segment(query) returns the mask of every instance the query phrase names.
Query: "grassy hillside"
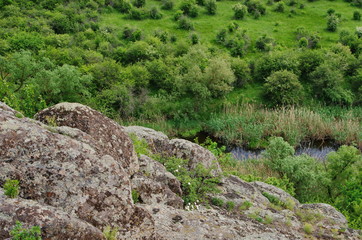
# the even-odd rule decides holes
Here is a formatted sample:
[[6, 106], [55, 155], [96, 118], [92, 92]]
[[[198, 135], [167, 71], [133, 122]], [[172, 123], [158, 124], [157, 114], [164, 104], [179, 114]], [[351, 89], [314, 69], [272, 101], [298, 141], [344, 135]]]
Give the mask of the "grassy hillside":
[[[338, 32], [345, 30], [354, 31], [355, 28], [362, 25], [360, 21], [352, 20], [353, 12], [360, 9], [342, 0], [330, 1], [321, 0], [316, 2], [300, 1], [294, 6], [286, 6], [284, 13], [274, 11], [277, 4], [269, 5], [264, 0], [267, 10], [267, 14], [257, 19], [249, 15], [244, 20], [237, 20], [233, 19], [234, 14], [232, 7], [239, 1], [221, 1], [217, 2], [217, 10], [216, 15], [208, 15], [204, 7], [200, 7], [199, 16], [191, 19], [195, 27], [195, 32], [199, 34], [202, 43], [214, 43], [215, 37], [219, 30], [228, 26], [231, 22], [235, 22], [239, 24], [241, 29], [246, 30], [251, 39], [255, 40], [262, 35], [266, 34], [274, 38], [280, 46], [288, 48], [297, 46], [296, 31], [297, 27], [304, 27], [312, 32], [318, 32], [321, 38], [321, 47], [328, 47], [337, 42], [339, 37]], [[150, 19], [140, 20], [132, 20], [127, 18], [127, 14], [121, 14], [117, 12], [113, 12], [102, 15], [100, 22], [101, 26], [109, 26], [117, 28], [127, 25], [134, 26], [143, 30], [145, 34], [150, 34], [159, 29], [166, 30], [176, 35], [181, 39], [189, 38], [189, 32], [177, 28], [177, 23], [172, 19], [176, 12], [181, 1], [175, 1], [175, 6], [173, 10], [161, 10], [164, 18], [157, 20]], [[327, 11], [332, 8], [342, 15], [342, 19], [337, 33], [326, 31], [327, 21]], [[154, 6], [161, 8], [161, 1], [148, 0], [144, 8], [149, 9]], [[304, 4], [304, 8], [300, 9], [300, 4]], [[296, 13], [291, 13], [292, 9]]]

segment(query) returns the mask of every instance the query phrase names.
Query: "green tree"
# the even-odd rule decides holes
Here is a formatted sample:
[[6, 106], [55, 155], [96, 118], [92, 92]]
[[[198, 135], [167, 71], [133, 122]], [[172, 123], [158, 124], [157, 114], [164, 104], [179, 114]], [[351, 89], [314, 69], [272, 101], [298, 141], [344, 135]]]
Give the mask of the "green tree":
[[310, 76], [313, 86], [314, 95], [328, 103], [351, 104], [353, 101], [353, 94], [348, 90], [344, 88], [344, 77], [340, 70], [331, 65], [327, 63], [324, 63], [316, 68], [316, 70], [311, 73]]
[[214, 58], [212, 59], [211, 59], [208, 66], [206, 67], [205, 72], [205, 77], [207, 84], [208, 87], [211, 93], [214, 97], [219, 97], [223, 96], [229, 92], [233, 89], [233, 84], [235, 81], [235, 77], [230, 65], [231, 64], [224, 59], [220, 58]]
[[303, 87], [299, 81], [297, 75], [291, 72], [286, 70], [281, 70], [283, 71], [278, 71], [271, 74], [266, 80], [264, 84], [264, 88], [265, 96], [269, 102], [273, 105], [289, 105], [298, 104], [301, 100], [303, 96]]
[[82, 75], [80, 71], [76, 67], [67, 65], [63, 65], [52, 70], [43, 70], [38, 73], [34, 78], [32, 82], [38, 86], [38, 90], [45, 99], [48, 104], [54, 104], [65, 101], [74, 102], [83, 102], [89, 94], [89, 92], [87, 88], [91, 82], [92, 78], [90, 75]]

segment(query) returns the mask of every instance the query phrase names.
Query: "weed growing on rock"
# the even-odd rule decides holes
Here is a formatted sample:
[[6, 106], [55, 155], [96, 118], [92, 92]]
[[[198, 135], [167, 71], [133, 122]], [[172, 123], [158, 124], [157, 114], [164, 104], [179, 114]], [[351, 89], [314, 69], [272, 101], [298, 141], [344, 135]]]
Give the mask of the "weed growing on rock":
[[313, 226], [309, 223], [305, 223], [303, 227], [303, 229], [307, 234], [311, 234], [313, 231]]
[[247, 210], [254, 205], [250, 202], [248, 201], [246, 201], [244, 202], [239, 206], [239, 210], [242, 211]]
[[133, 203], [135, 204], [139, 202], [140, 202], [140, 195], [138, 191], [134, 189], [133, 188], [131, 193], [132, 195]]
[[223, 200], [219, 198], [214, 197], [211, 199], [211, 203], [212, 205], [222, 207], [224, 205], [224, 201]]
[[227, 201], [226, 204], [226, 208], [229, 212], [230, 211], [234, 210], [235, 206], [235, 203], [231, 201]]
[[5, 195], [11, 198], [16, 198], [18, 196], [19, 192], [19, 181], [17, 180], [12, 180], [8, 179], [3, 186], [4, 191]]
[[135, 134], [129, 134], [129, 138], [130, 137], [132, 141], [136, 152], [138, 156], [142, 155], [146, 155], [150, 154], [150, 152], [148, 144], [146, 140], [138, 138]]
[[117, 239], [118, 229], [117, 227], [113, 228], [112, 228], [109, 226], [108, 226], [103, 230], [103, 234], [106, 239], [107, 240], [115, 240]]
[[14, 227], [10, 232], [11, 239], [14, 240], [41, 240], [41, 230], [39, 226], [33, 226], [29, 228], [23, 228], [23, 224], [21, 222], [17, 221]]

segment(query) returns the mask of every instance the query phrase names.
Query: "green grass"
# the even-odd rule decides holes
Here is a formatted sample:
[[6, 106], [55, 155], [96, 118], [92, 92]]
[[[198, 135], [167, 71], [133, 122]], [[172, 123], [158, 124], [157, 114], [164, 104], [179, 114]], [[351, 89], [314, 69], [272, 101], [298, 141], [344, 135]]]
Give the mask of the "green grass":
[[[295, 37], [295, 32], [298, 27], [302, 26], [312, 32], [318, 32], [322, 38], [321, 43], [322, 47], [328, 47], [337, 41], [339, 37], [338, 33], [342, 30], [354, 31], [356, 27], [362, 25], [361, 22], [352, 20], [353, 11], [359, 9], [341, 0], [333, 1], [320, 0], [315, 2], [301, 1], [305, 6], [304, 10], [297, 7], [293, 7], [287, 6], [285, 13], [278, 13], [273, 11], [276, 4], [272, 5], [266, 5], [267, 9], [267, 14], [256, 19], [249, 15], [244, 20], [234, 20], [232, 8], [238, 1], [223, 1], [217, 2], [217, 12], [215, 16], [207, 15], [205, 9], [200, 7], [199, 17], [191, 19], [195, 27], [195, 30], [200, 36], [201, 43], [214, 43], [215, 36], [220, 29], [227, 27], [228, 24], [234, 21], [238, 23], [241, 29], [245, 29], [253, 41], [263, 34], [267, 34], [274, 38], [280, 46], [288, 48], [297, 46], [297, 41]], [[117, 28], [129, 25], [142, 29], [145, 34], [151, 34], [158, 29], [166, 30], [176, 35], [180, 39], [188, 39], [190, 34], [188, 31], [177, 29], [177, 23], [173, 20], [173, 16], [177, 9], [181, 1], [177, 0], [173, 10], [160, 10], [163, 14], [163, 18], [159, 20], [154, 20], [148, 19], [139, 21], [127, 19], [125, 14], [114, 12], [102, 15], [101, 20], [101, 26], [112, 26]], [[326, 31], [326, 11], [331, 8], [342, 15], [342, 20], [336, 33]], [[160, 1], [147, 0], [146, 9], [150, 9], [153, 6], [162, 6]], [[290, 18], [289, 13], [292, 8], [297, 12]], [[265, 0], [261, 2], [266, 4]]]

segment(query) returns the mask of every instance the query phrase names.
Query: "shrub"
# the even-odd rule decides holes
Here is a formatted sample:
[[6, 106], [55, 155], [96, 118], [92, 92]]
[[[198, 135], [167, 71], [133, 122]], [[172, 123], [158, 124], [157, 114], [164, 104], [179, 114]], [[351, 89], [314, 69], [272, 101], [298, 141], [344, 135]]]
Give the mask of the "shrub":
[[287, 70], [294, 73], [296, 75], [300, 75], [299, 67], [300, 65], [298, 59], [298, 55], [294, 52], [286, 51], [273, 52], [270, 54], [264, 55], [258, 59], [255, 63], [254, 72], [255, 78], [260, 81], [264, 80], [268, 77], [274, 72], [283, 70]]
[[245, 86], [245, 84], [246, 84], [251, 81], [251, 70], [248, 63], [246, 61], [239, 58], [233, 58], [231, 62], [231, 68], [233, 71], [236, 79], [234, 83], [234, 85], [238, 87]]
[[41, 35], [35, 32], [27, 33], [29, 32], [19, 32], [9, 39], [9, 41], [11, 49], [16, 51], [23, 50], [28, 50], [37, 51], [43, 48], [44, 44], [44, 41]]
[[266, 13], [266, 8], [260, 1], [256, 0], [249, 0], [245, 2], [246, 7], [247, 5], [248, 11], [248, 12], [254, 15], [255, 14], [261, 15], [265, 15]]
[[327, 14], [330, 15], [331, 15], [335, 14], [335, 10], [331, 8], [327, 10]]
[[188, 30], [193, 30], [194, 28], [193, 24], [192, 23], [189, 18], [185, 17], [187, 16], [183, 16], [179, 19], [178, 23], [178, 27], [181, 29]]
[[147, 18], [148, 14], [144, 9], [142, 9], [132, 8], [129, 12], [128, 16], [130, 19], [137, 20], [142, 20]]
[[198, 13], [198, 9], [195, 2], [192, 0], [183, 0], [185, 1], [181, 2], [180, 9], [183, 13], [184, 14], [191, 17], [197, 17]]
[[153, 19], [161, 19], [163, 15], [162, 14], [157, 7], [152, 7], [150, 11], [149, 12], [150, 18]]
[[301, 100], [303, 96], [303, 87], [298, 80], [298, 76], [291, 72], [286, 70], [281, 70], [283, 71], [278, 71], [271, 74], [266, 80], [264, 84], [264, 89], [265, 95], [269, 102], [273, 105], [291, 105], [298, 104]]
[[207, 11], [208, 14], [211, 15], [215, 15], [217, 10], [217, 7], [216, 0], [207, 0], [205, 3], [205, 7]]
[[133, 3], [134, 6], [138, 8], [144, 7], [146, 3], [146, 0], [134, 0]]
[[164, 43], [166, 43], [167, 42], [169, 37], [169, 33], [166, 31], [164, 31], [159, 29], [154, 32], [154, 36], [158, 38]]
[[247, 13], [247, 8], [246, 6], [239, 3], [233, 6], [234, 16], [235, 19], [243, 19]]
[[18, 196], [19, 192], [19, 181], [17, 180], [13, 180], [7, 179], [9, 180], [6, 180], [3, 186], [4, 192], [5, 195], [11, 198], [16, 198]]
[[358, 21], [362, 20], [361, 19], [361, 13], [358, 11], [354, 11], [353, 14], [353, 18], [351, 19]]
[[278, 3], [275, 8], [274, 11], [283, 13], [284, 12], [286, 7], [284, 2], [282, 1]]
[[235, 22], [231, 22], [228, 26], [229, 33], [230, 31], [231, 33], [237, 31], [235, 30], [239, 29], [239, 24]]
[[122, 38], [133, 42], [141, 40], [142, 33], [140, 29], [132, 27], [127, 26], [125, 27], [124, 28], [122, 34]]
[[229, 212], [230, 211], [234, 210], [235, 206], [235, 203], [231, 201], [227, 201], [226, 204], [226, 208]]
[[224, 59], [220, 58], [214, 58], [209, 61], [209, 65], [205, 68], [204, 78], [209, 90], [211, 93], [213, 97], [219, 97], [223, 96], [232, 90], [233, 88], [232, 86], [235, 80], [235, 77], [230, 65], [231, 64]]
[[131, 10], [132, 6], [132, 4], [127, 0], [119, 0], [119, 2], [118, 0], [116, 4], [115, 2], [114, 8], [121, 12], [122, 13], [127, 13]]
[[339, 19], [335, 14], [331, 14], [333, 15], [329, 15], [327, 19], [327, 29], [328, 31], [335, 32], [337, 30], [337, 26], [338, 26], [340, 20]]
[[216, 38], [216, 42], [220, 44], [224, 44], [226, 40], [227, 35], [227, 31], [226, 29], [222, 29], [217, 33]]
[[303, 227], [303, 229], [307, 234], [311, 234], [313, 232], [313, 228], [312, 224], [308, 223], [305, 223]]
[[192, 43], [194, 45], [199, 43], [199, 35], [197, 33], [193, 32], [194, 33], [191, 33], [190, 37], [191, 41], [191, 45]]
[[183, 11], [181, 10], [177, 10], [174, 15], [173, 19], [176, 21], [180, 20], [180, 19], [183, 15]]
[[[308, 48], [315, 49], [320, 47], [319, 42], [321, 38], [318, 33], [312, 33], [306, 30], [302, 27], [298, 27], [300, 28], [297, 28], [297, 39], [299, 40], [302, 38], [306, 38], [307, 40], [308, 45], [307, 46]], [[304, 44], [303, 42], [302, 44]]]
[[171, 0], [162, 0], [162, 4], [161, 8], [165, 10], [172, 10], [174, 6], [174, 2]]
[[342, 72], [334, 67], [327, 64], [322, 64], [315, 69], [310, 75], [311, 80], [313, 85], [314, 94], [318, 97], [326, 102], [332, 103], [347, 104], [351, 104], [353, 101], [353, 97], [352, 93], [344, 88], [344, 78]]
[[282, 138], [280, 137], [274, 137], [269, 140], [269, 143], [263, 154], [263, 156], [266, 160], [269, 167], [274, 170], [281, 169], [283, 164], [282, 162], [286, 157], [293, 156], [295, 152], [294, 148]]
[[335, 199], [336, 197], [340, 196], [341, 190], [346, 184], [348, 182], [356, 175], [355, 172], [358, 172], [358, 167], [355, 165], [362, 161], [362, 157], [357, 148], [350, 146], [343, 145], [339, 148], [337, 152], [332, 152], [327, 155], [326, 167], [328, 175], [328, 178], [332, 180], [328, 186], [328, 192], [331, 199]]
[[14, 240], [41, 240], [41, 230], [39, 226], [33, 226], [30, 228], [23, 228], [23, 224], [21, 222], [17, 221], [14, 227], [10, 232], [11, 239]]
[[213, 174], [213, 168], [205, 168], [203, 165], [199, 164], [193, 169], [191, 170], [188, 169], [188, 160], [172, 157], [152, 156], [164, 165], [168, 171], [175, 175], [177, 179], [181, 182], [183, 193], [183, 197], [185, 206], [189, 205], [193, 205], [200, 201], [205, 201], [208, 194], [211, 193], [215, 193], [219, 192], [217, 185], [220, 181], [220, 177], [215, 177]]
[[224, 201], [223, 200], [219, 198], [213, 197], [211, 200], [211, 204], [216, 206], [221, 207], [224, 205]]
[[270, 37], [265, 34], [264, 35], [260, 37], [257, 39], [255, 44], [256, 48], [262, 51], [271, 51], [273, 48], [275, 44], [275, 43], [274, 39]]
[[299, 39], [298, 44], [299, 47], [302, 48], [308, 47], [308, 39], [304, 37], [303, 37]]

